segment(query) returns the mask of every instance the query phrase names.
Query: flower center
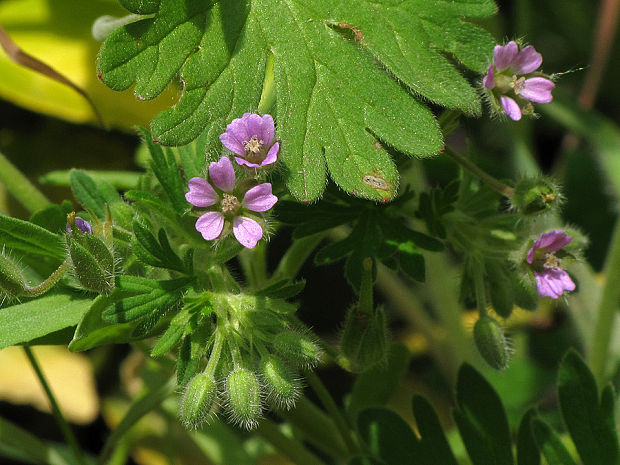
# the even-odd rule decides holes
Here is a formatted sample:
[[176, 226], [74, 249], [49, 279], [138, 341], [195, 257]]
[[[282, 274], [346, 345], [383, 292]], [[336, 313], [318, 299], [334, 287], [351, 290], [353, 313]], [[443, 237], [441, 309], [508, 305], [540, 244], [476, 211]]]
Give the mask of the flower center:
[[561, 260], [557, 258], [554, 254], [550, 253], [546, 253], [545, 256], [544, 268], [547, 269], [558, 268], [561, 262]]
[[520, 91], [522, 91], [525, 87], [525, 77], [521, 77], [519, 78], [518, 79], [516, 75], [513, 75], [511, 83], [510, 81], [510, 86], [514, 91], [516, 95], [519, 95]]
[[223, 214], [229, 216], [233, 216], [237, 213], [240, 208], [241, 204], [235, 196], [223, 192], [223, 198], [221, 202], [221, 209]]
[[263, 140], [258, 140], [258, 136], [252, 136], [249, 141], [244, 141], [243, 143], [245, 150], [249, 152], [256, 153], [260, 152], [262, 148], [264, 143]]

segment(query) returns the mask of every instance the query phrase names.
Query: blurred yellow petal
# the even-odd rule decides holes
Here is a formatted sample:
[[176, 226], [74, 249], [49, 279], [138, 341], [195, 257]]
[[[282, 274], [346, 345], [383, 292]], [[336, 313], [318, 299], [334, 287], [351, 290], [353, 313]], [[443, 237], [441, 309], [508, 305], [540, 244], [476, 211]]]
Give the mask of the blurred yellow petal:
[[[99, 411], [97, 394], [91, 365], [87, 357], [81, 354], [69, 352], [66, 348], [58, 346], [37, 346], [32, 348], [58, 402], [63, 413], [69, 421], [80, 424], [87, 424], [93, 421], [97, 416]], [[13, 346], [0, 351], [0, 399], [17, 404], [29, 404], [43, 411], [50, 412], [48, 400], [39, 381], [31, 367], [22, 348]]]
[[[123, 92], [112, 91], [100, 82], [96, 75], [96, 58], [100, 44], [91, 36], [91, 28], [95, 19], [103, 15], [123, 16], [128, 13], [112, 0], [93, 0], [77, 2], [73, 0], [13, 0], [9, 2], [0, 2], [0, 22], [12, 39], [21, 49], [52, 67], [84, 90], [92, 99], [107, 125], [115, 127], [130, 128], [136, 124], [148, 125], [155, 114], [176, 103], [179, 93], [177, 89], [170, 88], [154, 101], [137, 101], [131, 90]], [[33, 71], [16, 64], [0, 49], [0, 97], [31, 110], [80, 123], [96, 123], [96, 118], [87, 101], [75, 91], [66, 86]]]

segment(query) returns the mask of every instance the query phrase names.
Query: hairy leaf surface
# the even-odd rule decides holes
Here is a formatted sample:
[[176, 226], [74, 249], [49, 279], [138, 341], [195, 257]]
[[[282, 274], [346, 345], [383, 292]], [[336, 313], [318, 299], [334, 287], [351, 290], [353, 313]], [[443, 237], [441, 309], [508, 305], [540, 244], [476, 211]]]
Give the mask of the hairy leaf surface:
[[[358, 0], [152, 0], [146, 3], [123, 0], [122, 4], [132, 12], [150, 16], [112, 32], [101, 48], [98, 65], [100, 78], [112, 89], [123, 90], [135, 84], [134, 91], [138, 99], [153, 99], [180, 75], [183, 91], [178, 104], [157, 116], [151, 125], [154, 138], [163, 145], [185, 145], [203, 134], [209, 151], [218, 152], [218, 137], [228, 122], [255, 108], [274, 113], [288, 187], [296, 198], [306, 201], [316, 200], [324, 190], [328, 175], [345, 191], [358, 196], [378, 200], [392, 199], [398, 186], [398, 172], [389, 155], [377, 140], [406, 154], [421, 157], [437, 154], [443, 142], [436, 120], [421, 99], [472, 114], [480, 113], [480, 102], [476, 92], [454, 65], [454, 61], [477, 72], [483, 72], [495, 42], [488, 33], [464, 19], [487, 17], [497, 10], [492, 0], [384, 0], [380, 1]], [[267, 104], [275, 94], [276, 109]]]

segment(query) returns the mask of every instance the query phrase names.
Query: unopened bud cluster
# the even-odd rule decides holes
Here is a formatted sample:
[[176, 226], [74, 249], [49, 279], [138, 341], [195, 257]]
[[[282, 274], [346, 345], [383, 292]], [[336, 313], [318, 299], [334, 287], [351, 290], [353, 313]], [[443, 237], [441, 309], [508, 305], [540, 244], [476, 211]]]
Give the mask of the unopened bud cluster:
[[319, 362], [322, 351], [314, 336], [298, 323], [292, 323], [286, 314], [293, 306], [279, 299], [224, 292], [207, 292], [197, 297], [191, 297], [189, 303], [171, 322], [170, 328], [161, 338], [153, 350], [154, 355], [160, 355], [180, 341], [185, 333], [185, 338], [181, 346], [190, 338], [194, 360], [198, 360], [197, 371], [202, 371], [188, 381], [180, 408], [180, 416], [186, 427], [195, 428], [222, 408], [232, 421], [247, 429], [255, 427], [266, 405], [276, 408], [288, 409], [293, 406], [300, 392], [299, 369], [311, 369]]

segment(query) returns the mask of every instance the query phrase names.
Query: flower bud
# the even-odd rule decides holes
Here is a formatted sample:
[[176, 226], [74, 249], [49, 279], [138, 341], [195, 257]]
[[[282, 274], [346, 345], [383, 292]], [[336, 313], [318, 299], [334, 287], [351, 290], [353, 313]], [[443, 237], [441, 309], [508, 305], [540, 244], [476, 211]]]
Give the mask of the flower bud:
[[182, 423], [189, 429], [194, 429], [200, 426], [204, 422], [211, 411], [215, 403], [217, 395], [217, 384], [214, 377], [205, 373], [202, 373], [195, 376], [188, 384], [181, 400], [179, 413]]
[[114, 259], [111, 252], [103, 242], [98, 238], [89, 234], [84, 234], [75, 238], [70, 238], [69, 243], [69, 255], [71, 259], [73, 271], [80, 284], [86, 289], [97, 292], [101, 294], [108, 295], [114, 290]]
[[17, 298], [26, 294], [27, 288], [26, 282], [20, 267], [4, 254], [0, 254], [0, 298], [5, 296], [11, 299]]
[[299, 393], [299, 384], [282, 360], [274, 356], [270, 355], [261, 359], [261, 373], [270, 391], [269, 396], [270, 400], [275, 401], [276, 405], [288, 409], [293, 406]]
[[558, 204], [560, 195], [558, 187], [550, 180], [544, 177], [530, 178], [524, 179], [518, 182], [515, 188], [512, 200], [513, 206], [522, 214], [528, 216], [538, 215], [548, 211]]
[[498, 370], [504, 370], [508, 365], [510, 353], [509, 347], [499, 323], [493, 318], [487, 315], [482, 315], [474, 325], [473, 335], [476, 345], [481, 355], [490, 366]]
[[228, 400], [228, 406], [232, 420], [247, 429], [252, 429], [257, 425], [262, 409], [259, 383], [255, 374], [251, 371], [245, 368], [235, 368], [228, 376], [226, 382], [226, 389]]
[[382, 308], [378, 308], [375, 314], [370, 316], [359, 311], [358, 307], [352, 307], [347, 314], [344, 329], [341, 336], [340, 346], [342, 353], [345, 358], [344, 364], [345, 368], [355, 373], [360, 373], [365, 371], [379, 363], [385, 360], [387, 353], [387, 331], [384, 312]]
[[514, 296], [511, 276], [503, 264], [490, 261], [486, 263], [486, 272], [489, 284], [489, 291], [492, 307], [497, 314], [504, 318], [508, 318], [512, 313], [514, 305]]
[[312, 338], [305, 334], [291, 330], [286, 330], [276, 335], [273, 341], [273, 346], [276, 352], [286, 360], [291, 362], [298, 366], [311, 367], [317, 364], [320, 359], [321, 353], [320, 349], [316, 343]]

